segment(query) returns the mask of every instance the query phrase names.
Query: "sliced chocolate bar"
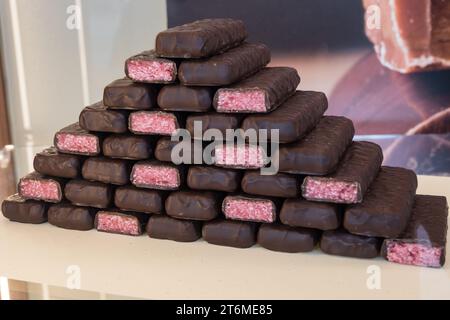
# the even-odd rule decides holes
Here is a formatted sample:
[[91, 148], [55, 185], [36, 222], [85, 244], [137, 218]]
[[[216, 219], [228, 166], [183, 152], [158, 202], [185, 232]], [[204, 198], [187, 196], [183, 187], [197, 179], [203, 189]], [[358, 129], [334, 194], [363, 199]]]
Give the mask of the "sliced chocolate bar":
[[230, 113], [234, 112], [239, 113], [266, 113], [275, 109], [294, 93], [300, 82], [300, 77], [295, 69], [288, 67], [272, 67], [270, 68], [265, 68], [248, 78], [230, 87], [219, 89], [215, 95], [214, 100], [214, 106], [217, 111]]
[[179, 58], [200, 58], [212, 56], [236, 46], [246, 39], [247, 35], [244, 23], [240, 20], [228, 19], [205, 19], [174, 27], [162, 32], [157, 35], [155, 48], [158, 55], [162, 57]]
[[382, 248], [382, 254], [388, 261], [403, 264], [438, 268], [444, 266], [446, 251], [446, 244], [448, 224], [448, 206], [446, 197], [422, 195], [416, 195], [410, 220], [407, 227], [401, 235], [395, 238], [385, 239]]
[[93, 157], [88, 159], [83, 163], [82, 174], [83, 178], [90, 181], [96, 181], [105, 183], [109, 184], [120, 185], [125, 185], [129, 183], [130, 179], [130, 175], [131, 167], [130, 163], [125, 160], [110, 159], [103, 157]]
[[124, 78], [126, 79], [118, 79], [111, 83], [104, 89], [103, 104], [111, 109], [138, 110], [149, 110], [157, 107], [158, 86], [133, 82], [132, 80]]
[[74, 155], [62, 154], [58, 152], [56, 148], [51, 147], [46, 149], [41, 152], [36, 154], [33, 164], [35, 170], [41, 174], [46, 175], [63, 178], [78, 178], [81, 174], [81, 168], [84, 158]]
[[110, 233], [133, 236], [139, 236], [143, 234], [143, 231], [150, 217], [150, 215], [142, 213], [127, 213], [121, 212], [117, 210], [110, 210], [106, 211], [100, 211], [96, 214], [95, 221], [95, 226], [98, 231], [103, 232]]
[[322, 251], [328, 254], [342, 256], [358, 258], [364, 258], [368, 259], [377, 257], [379, 255], [382, 239], [374, 237], [369, 237], [351, 234], [342, 229], [337, 230], [330, 230], [323, 233], [320, 243], [320, 247]]
[[20, 196], [26, 199], [33, 200], [39, 200], [54, 203], [58, 203], [62, 201], [63, 197], [63, 189], [65, 184], [65, 180], [58, 178], [54, 178], [48, 177], [36, 172], [33, 172], [24, 177], [20, 179], [18, 187], [19, 192]]
[[154, 214], [160, 214], [164, 212], [164, 202], [166, 197], [166, 193], [161, 191], [155, 190], [142, 189], [131, 186], [124, 186], [116, 189], [114, 198], [114, 202], [115, 206], [124, 211], [130, 211], [147, 213]]
[[320, 238], [320, 233], [318, 230], [303, 228], [296, 228], [274, 223], [276, 224], [264, 224], [260, 226], [257, 237], [257, 243], [261, 246], [269, 250], [283, 252], [291, 253], [308, 252], [314, 250]]
[[93, 182], [82, 180], [70, 180], [66, 185], [64, 191], [65, 197], [73, 204], [79, 206], [85, 206], [98, 208], [102, 209], [107, 208], [111, 205], [114, 189], [113, 191], [113, 186], [98, 182]]
[[254, 222], [272, 223], [276, 221], [278, 209], [278, 203], [275, 199], [261, 198], [252, 196], [240, 195], [235, 196], [227, 196], [224, 200], [222, 206], [222, 211], [227, 219]]
[[125, 73], [128, 78], [135, 82], [150, 83], [174, 83], [177, 77], [177, 61], [162, 58], [157, 56], [154, 50], [145, 51], [126, 60], [125, 65]]
[[368, 236], [391, 238], [397, 238], [406, 228], [410, 218], [417, 186], [417, 179], [416, 175], [413, 171], [401, 168], [387, 167], [382, 167], [380, 172], [370, 187], [364, 198], [363, 203], [351, 205], [346, 209], [344, 217], [344, 227], [351, 233]]
[[135, 164], [133, 167], [131, 175], [131, 181], [133, 185], [142, 188], [165, 190], [178, 190], [184, 182], [185, 177], [184, 174], [184, 168], [181, 166], [176, 166], [171, 164], [158, 162], [159, 161], [143, 161]]
[[279, 146], [279, 171], [288, 173], [314, 175], [327, 175], [334, 171], [337, 167], [341, 158], [352, 141], [354, 134], [354, 127], [352, 121], [344, 117], [328, 116], [324, 116], [315, 129], [303, 139], [298, 142], [292, 144]]
[[287, 100], [278, 108], [274, 111], [268, 114], [260, 114], [247, 116], [242, 125], [243, 130], [253, 129], [256, 130], [268, 130], [268, 139], [271, 139], [271, 130], [278, 130], [280, 143], [290, 143], [295, 142], [302, 138], [313, 129], [318, 124], [328, 107], [328, 103], [326, 95], [322, 92], [306, 91], [297, 91], [294, 95]]
[[215, 146], [214, 151], [214, 165], [221, 167], [235, 169], [259, 169], [264, 167], [269, 161], [266, 153], [264, 149], [258, 145], [248, 144], [220, 144]]
[[19, 195], [20, 194], [16, 194], [9, 197], [2, 202], [1, 210], [5, 218], [9, 219], [10, 221], [29, 224], [41, 224], [47, 222], [47, 214], [48, 204], [41, 201], [27, 200]]
[[198, 221], [180, 220], [172, 218], [168, 216], [162, 215], [153, 215], [150, 219], [147, 225], [146, 230], [150, 238], [158, 239], [169, 240], [180, 242], [194, 242], [201, 238], [202, 223]]
[[180, 191], [179, 191], [170, 194], [166, 200], [165, 204], [166, 214], [174, 218], [203, 221], [209, 221], [215, 219], [220, 213], [220, 209], [222, 198], [219, 194], [211, 192]]
[[88, 156], [95, 156], [101, 153], [102, 136], [98, 134], [91, 133], [80, 127], [79, 123], [75, 123], [62, 129], [55, 134], [54, 144], [58, 151], [62, 153], [83, 155]]
[[116, 111], [108, 109], [101, 101], [95, 104], [87, 107], [81, 112], [79, 119], [79, 123], [82, 128], [88, 131], [98, 132], [119, 133], [124, 133], [128, 131], [128, 113], [123, 111]]
[[294, 198], [299, 195], [299, 189], [300, 181], [297, 176], [281, 173], [273, 175], [263, 175], [258, 171], [247, 171], [244, 176], [241, 183], [242, 189], [245, 193], [256, 195], [273, 197]]
[[[197, 154], [201, 156], [203, 155], [203, 144], [197, 145], [192, 142], [188, 141], [178, 142], [180, 141], [171, 141], [171, 137], [163, 137], [158, 140], [156, 145], [155, 152], [155, 158], [160, 161], [165, 162], [170, 162], [174, 163], [177, 159], [182, 159], [181, 164], [195, 164], [194, 158], [195, 154], [194, 152], [198, 152]], [[174, 153], [175, 158], [172, 158], [172, 153], [173, 149], [178, 146], [179, 147], [178, 151]], [[185, 152], [191, 153], [185, 157]], [[202, 160], [202, 158], [199, 159]]]
[[[214, 132], [210, 129], [218, 130], [222, 135], [223, 139], [226, 139], [227, 130], [235, 130], [239, 129], [242, 119], [242, 115], [236, 114], [229, 114], [207, 113], [208, 114], [195, 115], [191, 115], [187, 117], [186, 124], [186, 130], [188, 130], [192, 138], [198, 140], [202, 140], [209, 141], [213, 138], [205, 136], [205, 132], [209, 130], [210, 134]], [[198, 133], [194, 131], [196, 127], [197, 122], [197, 127], [201, 128]]]
[[84, 207], [79, 207], [68, 204], [58, 204], [50, 206], [48, 213], [48, 222], [53, 225], [65, 229], [83, 231], [87, 231], [94, 228], [94, 221], [97, 210], [92, 208]]
[[219, 219], [204, 223], [202, 233], [204, 240], [211, 244], [246, 249], [244, 248], [249, 248], [256, 244], [257, 237], [258, 225], [254, 223]]
[[154, 140], [147, 137], [142, 136], [130, 135], [111, 135], [106, 138], [103, 142], [103, 155], [113, 158], [131, 160], [144, 160], [150, 158], [153, 154], [153, 150]]
[[159, 111], [142, 111], [131, 113], [129, 117], [129, 130], [135, 134], [144, 135], [161, 135], [170, 136], [176, 132], [176, 131], [184, 126], [184, 117], [179, 114], [165, 112]]
[[242, 175], [239, 171], [229, 169], [225, 169], [207, 166], [193, 166], [189, 168], [187, 179], [187, 183], [190, 189], [199, 190], [209, 190], [227, 192], [234, 192], [239, 189]]
[[206, 59], [189, 60], [185, 60], [180, 64], [179, 71], [179, 78], [182, 84], [188, 86], [224, 86], [229, 85], [245, 78], [255, 73], [267, 65], [271, 59], [270, 49], [265, 44], [256, 44], [244, 43], [239, 46], [223, 53]]
[[158, 104], [161, 109], [167, 111], [197, 112], [208, 112], [212, 107], [212, 102], [215, 91], [211, 88], [205, 87], [189, 87], [178, 85], [167, 85], [162, 88], [158, 96]]
[[303, 197], [309, 200], [339, 203], [346, 203], [348, 204], [361, 202], [366, 191], [377, 175], [383, 161], [383, 153], [381, 147], [371, 142], [353, 142], [348, 149], [335, 172], [328, 176], [324, 177], [313, 177], [315, 176], [306, 177], [302, 186], [302, 193]]

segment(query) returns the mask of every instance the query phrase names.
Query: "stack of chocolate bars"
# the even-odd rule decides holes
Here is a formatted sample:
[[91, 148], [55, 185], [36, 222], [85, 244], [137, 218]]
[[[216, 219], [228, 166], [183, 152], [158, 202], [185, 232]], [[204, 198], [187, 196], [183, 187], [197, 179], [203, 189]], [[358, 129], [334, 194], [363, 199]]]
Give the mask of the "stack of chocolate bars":
[[[438, 267], [444, 265], [448, 209], [445, 197], [416, 195], [417, 179], [414, 172], [402, 168], [382, 167], [383, 155], [380, 146], [369, 142], [353, 142], [354, 130], [352, 121], [344, 117], [324, 116], [328, 106], [326, 96], [320, 92], [296, 91], [300, 81], [297, 70], [287, 67], [267, 67], [271, 59], [269, 49], [263, 44], [246, 42], [247, 33], [243, 22], [230, 19], [207, 19], [172, 28], [157, 35], [155, 49], [133, 56], [126, 61], [126, 78], [114, 81], [105, 88], [103, 101], [83, 109], [78, 122], [56, 133], [53, 147], [35, 155], [34, 172], [20, 180], [18, 193], [3, 202], [2, 213], [12, 221], [36, 224], [47, 222], [58, 227], [75, 230], [91, 230], [135, 236], [146, 233], [152, 238], [194, 243], [201, 238], [212, 244], [247, 249], [257, 244], [269, 250], [293, 253], [313, 251], [318, 244], [324, 253], [361, 258], [374, 258], [381, 254], [389, 261], [419, 266]], [[261, 169], [271, 165], [263, 148], [246, 144], [234, 146], [212, 140], [206, 133], [210, 128], [224, 135], [233, 130], [268, 130], [267, 139], [278, 146], [271, 156], [280, 170], [272, 175], [262, 174]], [[177, 163], [173, 156], [179, 143], [170, 137], [184, 128], [195, 137], [187, 143], [197, 143], [196, 124], [201, 123], [200, 153], [213, 143], [213, 162], [209, 165]], [[189, 160], [198, 156], [193, 152], [184, 156]]]

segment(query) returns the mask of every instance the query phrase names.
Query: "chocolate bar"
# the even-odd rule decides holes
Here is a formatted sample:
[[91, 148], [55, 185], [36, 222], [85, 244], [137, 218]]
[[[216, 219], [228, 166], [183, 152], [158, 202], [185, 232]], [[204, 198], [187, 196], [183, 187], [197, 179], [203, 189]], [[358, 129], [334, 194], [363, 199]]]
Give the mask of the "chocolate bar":
[[256, 145], [240, 144], [229, 144], [231, 145], [224, 144], [220, 144], [215, 146], [214, 151], [214, 165], [221, 167], [235, 169], [259, 169], [264, 167], [269, 161], [266, 154], [265, 150], [261, 147]]
[[123, 111], [113, 110], [109, 110], [101, 101], [95, 104], [87, 107], [83, 109], [80, 115], [79, 119], [79, 123], [82, 128], [88, 131], [98, 132], [119, 133], [124, 133], [128, 131], [128, 113]]
[[320, 238], [320, 233], [318, 230], [303, 228], [296, 228], [279, 224], [262, 224], [259, 229], [257, 237], [257, 243], [264, 248], [269, 250], [290, 253], [308, 252], [314, 250]]
[[165, 112], [159, 111], [141, 111], [131, 113], [129, 117], [129, 130], [135, 134], [146, 135], [164, 135], [169, 136], [173, 134], [180, 128], [184, 125], [184, 121], [183, 117], [179, 114]]
[[227, 192], [234, 192], [238, 190], [240, 186], [241, 176], [242, 176], [240, 172], [235, 170], [225, 169], [208, 166], [193, 166], [189, 168], [187, 179], [187, 183], [190, 189], [199, 190], [209, 190]]
[[96, 181], [105, 183], [109, 184], [120, 185], [125, 185], [129, 183], [130, 179], [130, 164], [124, 160], [110, 159], [103, 157], [93, 157], [87, 159], [84, 163], [82, 169], [82, 175], [84, 179], [92, 181]]
[[103, 209], [108, 207], [112, 204], [113, 191], [114, 191], [111, 185], [106, 184], [98, 182], [93, 182], [82, 180], [70, 180], [66, 185], [64, 191], [65, 197], [73, 204], [79, 206], [85, 206]]
[[58, 151], [62, 153], [90, 156], [95, 156], [101, 154], [101, 147], [102, 139], [101, 135], [93, 134], [85, 130], [80, 127], [79, 123], [75, 123], [62, 129], [55, 134], [54, 144]]
[[135, 82], [148, 83], [160, 83], [162, 84], [175, 82], [177, 75], [177, 61], [162, 58], [157, 56], [154, 50], [146, 51], [126, 59], [125, 66], [125, 73], [127, 77]]
[[59, 203], [63, 199], [63, 195], [62, 191], [64, 187], [65, 180], [59, 178], [55, 178], [47, 177], [37, 172], [33, 172], [24, 177], [20, 179], [18, 187], [19, 192], [20, 196], [26, 199], [33, 200], [39, 200], [47, 202], [55, 203]]
[[65, 229], [83, 231], [87, 231], [94, 228], [94, 221], [97, 210], [92, 208], [84, 207], [79, 207], [68, 204], [59, 204], [50, 206], [48, 213], [48, 222], [53, 225]]
[[157, 86], [133, 82], [132, 80], [124, 78], [116, 80], [108, 85], [104, 90], [103, 101], [104, 105], [111, 109], [138, 110], [145, 110], [152, 109], [157, 107], [157, 102], [158, 88]]
[[222, 209], [223, 213], [227, 219], [254, 222], [272, 223], [276, 221], [278, 209], [278, 203], [272, 199], [260, 198], [252, 196], [236, 195], [238, 196], [228, 196], [223, 200]]
[[328, 175], [336, 169], [341, 158], [352, 141], [354, 134], [354, 127], [352, 121], [344, 117], [328, 116], [324, 116], [315, 129], [303, 139], [293, 144], [279, 146], [279, 171], [288, 173], [314, 175]]
[[295, 227], [300, 227], [311, 228], [321, 230], [334, 230], [340, 227], [342, 220], [342, 211], [340, 207], [334, 204], [312, 202], [301, 199], [288, 199], [284, 201], [280, 214], [280, 220], [283, 224]]
[[41, 224], [47, 222], [47, 214], [48, 204], [41, 201], [27, 200], [23, 198], [18, 194], [16, 194], [9, 197], [2, 202], [1, 210], [5, 218], [9, 219], [10, 221], [29, 224]]
[[279, 130], [279, 143], [291, 143], [299, 140], [312, 130], [318, 124], [328, 107], [327, 97], [324, 93], [311, 91], [298, 91], [274, 111], [268, 114], [262, 114], [250, 115], [246, 117], [242, 125], [243, 130], [253, 129], [256, 130], [268, 130], [268, 138], [271, 139], [271, 130]]
[[383, 159], [383, 153], [381, 147], [371, 142], [353, 142], [347, 150], [336, 171], [330, 175], [325, 177], [306, 177], [302, 186], [302, 193], [303, 197], [309, 200], [339, 203], [359, 203], [363, 200], [363, 196], [372, 182], [379, 172]]
[[441, 267], [445, 264], [448, 211], [447, 198], [438, 196], [416, 195], [410, 221], [402, 234], [398, 237], [390, 239], [385, 239], [382, 248], [382, 254], [388, 261], [403, 264], [437, 268]]
[[249, 248], [256, 244], [258, 225], [254, 223], [250, 223], [246, 222], [217, 219], [216, 220], [204, 223], [202, 233], [203, 239], [210, 244], [246, 249], [244, 248]]
[[200, 58], [212, 56], [225, 51], [238, 45], [247, 38], [247, 33], [244, 23], [240, 20], [228, 19], [204, 19], [190, 23], [174, 27], [162, 32], [157, 35], [155, 48], [157, 55], [162, 57], [177, 58]]
[[198, 221], [179, 220], [163, 215], [153, 215], [150, 219], [147, 225], [146, 230], [150, 238], [158, 239], [169, 240], [180, 242], [194, 242], [201, 238], [202, 223]]
[[81, 157], [74, 155], [63, 154], [59, 153], [55, 147], [51, 147], [46, 149], [41, 152], [36, 154], [33, 164], [35, 170], [41, 174], [46, 175], [63, 178], [78, 178], [81, 174], [81, 168], [83, 161]]
[[287, 174], [280, 173], [275, 175], [261, 175], [259, 171], [247, 171], [244, 176], [241, 183], [242, 190], [246, 193], [256, 195], [273, 197], [296, 198], [299, 194], [299, 187], [300, 181], [296, 176]]
[[212, 192], [179, 191], [170, 194], [166, 200], [165, 204], [166, 214], [174, 218], [203, 221], [209, 221], [215, 219], [220, 213], [220, 207], [222, 198], [217, 194]]
[[143, 234], [143, 231], [151, 215], [140, 213], [124, 213], [119, 211], [113, 210], [109, 210], [107, 211], [100, 211], [96, 214], [95, 221], [95, 227], [98, 231], [102, 232], [125, 235], [134, 236], [138, 236]]
[[[237, 114], [227, 114], [209, 113], [207, 114], [195, 115], [191, 115], [187, 117], [186, 124], [186, 130], [188, 130], [192, 138], [198, 140], [212, 140], [212, 138], [203, 136], [207, 130], [212, 129], [218, 130], [222, 135], [224, 140], [226, 137], [226, 130], [238, 130], [241, 123], [242, 116]], [[194, 132], [196, 122], [201, 124], [201, 138], [195, 135], [199, 135]]]
[[300, 77], [295, 69], [288, 67], [273, 67], [269, 68], [265, 68], [250, 77], [239, 82], [229, 87], [219, 89], [215, 95], [213, 105], [218, 112], [224, 112], [228, 113], [232, 112], [241, 113], [266, 113], [275, 109], [294, 93], [300, 82]]
[[348, 206], [344, 215], [344, 227], [351, 233], [368, 236], [391, 238], [396, 238], [404, 231], [410, 218], [417, 186], [417, 179], [416, 175], [413, 171], [401, 168], [387, 167], [382, 167], [380, 172], [370, 187], [364, 198], [362, 203]]
[[154, 190], [142, 189], [131, 186], [124, 186], [116, 189], [114, 198], [114, 202], [115, 206], [124, 211], [130, 211], [147, 213], [152, 214], [160, 214], [164, 212], [164, 202], [166, 197], [165, 193], [160, 191]]
[[158, 96], [158, 105], [162, 110], [171, 111], [194, 112], [208, 112], [212, 107], [212, 102], [214, 94], [214, 90], [212, 88], [204, 87], [189, 87], [178, 85], [167, 85], [162, 88]]
[[367, 258], [365, 259], [375, 258], [379, 255], [382, 239], [374, 237], [369, 237], [351, 234], [342, 229], [337, 230], [331, 230], [323, 232], [320, 242], [320, 247], [322, 251], [328, 254], [342, 256], [358, 258]]
[[164, 190], [178, 190], [184, 182], [184, 168], [182, 167], [156, 161], [143, 161], [135, 164], [133, 167], [131, 175], [131, 183], [137, 187]]
[[179, 69], [179, 77], [181, 84], [188, 86], [226, 86], [245, 78], [255, 73], [267, 65], [271, 59], [271, 54], [269, 48], [263, 44], [257, 44], [243, 43], [243, 44], [220, 54], [207, 59], [193, 60], [186, 60], [181, 63]]
[[150, 158], [153, 154], [153, 140], [146, 137], [133, 135], [111, 135], [106, 138], [103, 142], [103, 154], [108, 157], [129, 160], [144, 160]]
[[172, 162], [172, 156], [171, 158], [173, 148], [180, 142], [176, 141], [172, 141], [170, 137], [161, 137], [157, 142], [155, 150], [155, 158], [160, 161], [165, 162]]

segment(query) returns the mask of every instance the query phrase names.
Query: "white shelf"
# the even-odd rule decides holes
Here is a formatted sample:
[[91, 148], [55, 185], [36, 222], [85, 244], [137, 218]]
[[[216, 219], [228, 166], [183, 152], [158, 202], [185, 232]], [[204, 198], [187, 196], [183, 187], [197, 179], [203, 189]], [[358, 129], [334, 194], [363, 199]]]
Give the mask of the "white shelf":
[[[151, 239], [145, 236], [136, 238], [95, 232], [80, 232], [63, 230], [46, 224], [37, 226], [12, 223], [0, 217], [0, 275], [14, 279], [65, 287], [68, 279], [67, 268], [72, 265], [79, 266], [81, 271], [81, 289], [118, 295], [154, 299], [176, 298], [183, 299], [288, 299], [323, 298], [450, 298], [450, 258], [445, 268], [431, 269], [400, 265], [389, 263], [380, 258], [372, 260], [363, 260], [324, 255], [319, 250], [306, 254], [288, 254], [272, 252], [259, 247], [243, 250], [210, 245], [202, 241], [186, 244]], [[419, 177], [419, 193], [425, 194], [446, 195], [450, 200], [450, 178]], [[381, 290], [369, 290], [365, 284], [368, 278], [367, 267], [377, 265], [381, 271]]]

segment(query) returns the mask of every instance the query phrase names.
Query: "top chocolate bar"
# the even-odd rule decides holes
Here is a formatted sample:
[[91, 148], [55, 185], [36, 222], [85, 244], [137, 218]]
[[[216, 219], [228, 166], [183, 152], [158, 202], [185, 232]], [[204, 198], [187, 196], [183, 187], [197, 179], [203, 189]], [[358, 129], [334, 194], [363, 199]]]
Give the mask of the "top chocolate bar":
[[211, 56], [225, 51], [238, 45], [246, 39], [247, 33], [244, 23], [240, 20], [228, 19], [206, 19], [171, 28], [158, 34], [156, 41], [156, 54], [162, 57], [175, 58], [202, 58]]

